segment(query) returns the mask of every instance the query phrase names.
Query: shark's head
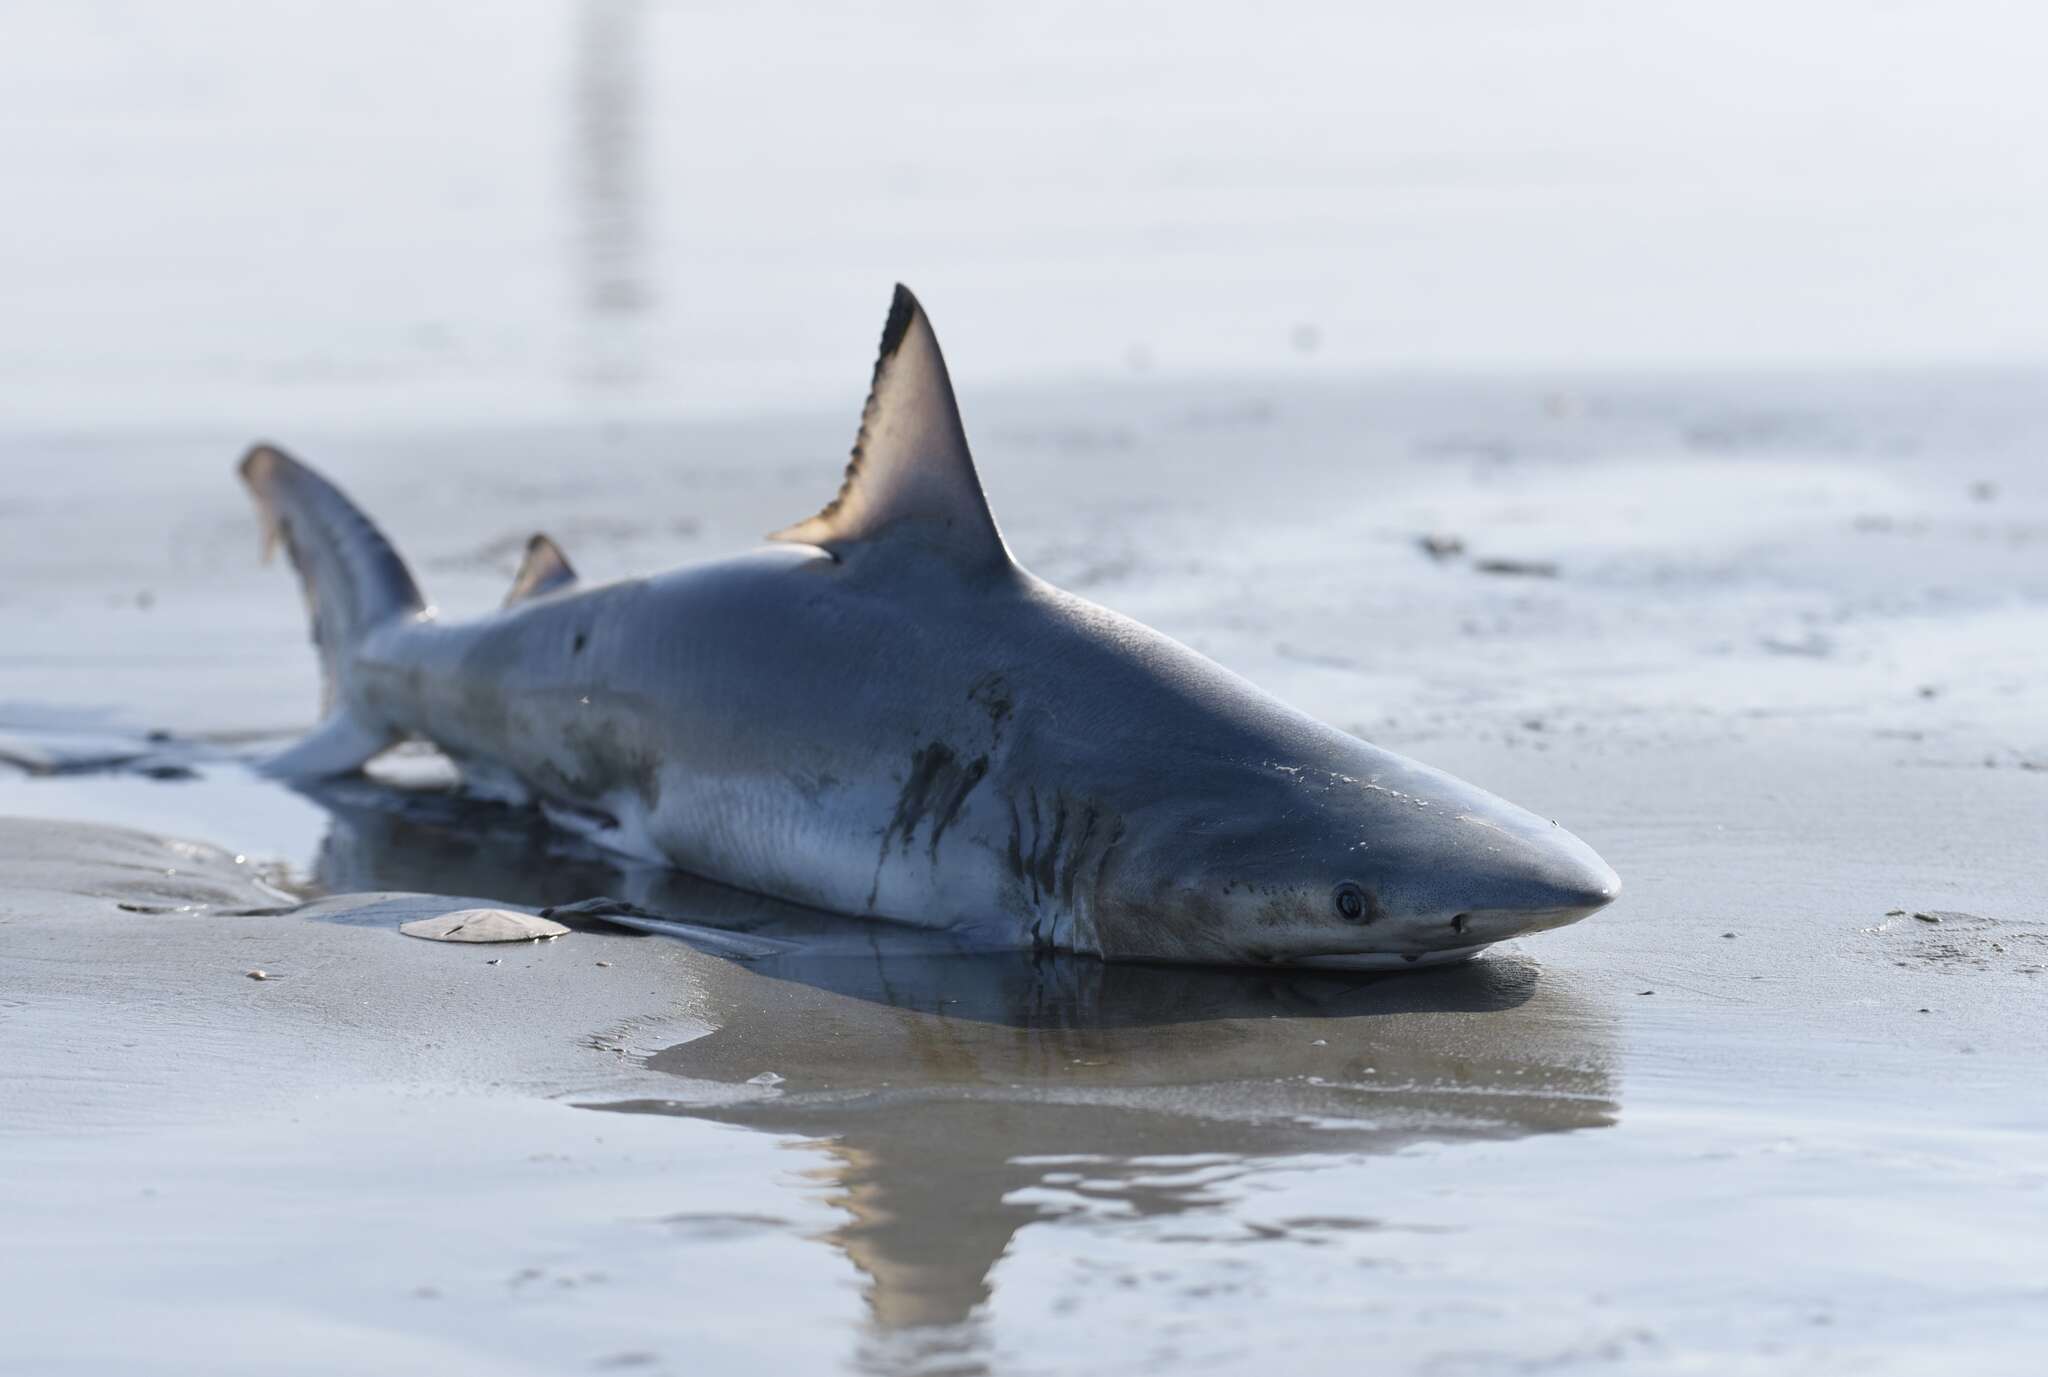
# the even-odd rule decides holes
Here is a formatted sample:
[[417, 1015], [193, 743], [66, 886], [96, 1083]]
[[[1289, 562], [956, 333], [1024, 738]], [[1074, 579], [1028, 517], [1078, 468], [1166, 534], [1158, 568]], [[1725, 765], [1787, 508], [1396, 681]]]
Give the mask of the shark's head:
[[1346, 749], [1313, 765], [1274, 760], [1216, 763], [1184, 780], [1174, 796], [1144, 810], [1097, 896], [1096, 935], [1105, 955], [1147, 959], [1394, 968], [1462, 959], [1495, 942], [1576, 922], [1610, 903], [1621, 890], [1618, 876], [1589, 846], [1562, 828], [1459, 779], [1346, 737]]

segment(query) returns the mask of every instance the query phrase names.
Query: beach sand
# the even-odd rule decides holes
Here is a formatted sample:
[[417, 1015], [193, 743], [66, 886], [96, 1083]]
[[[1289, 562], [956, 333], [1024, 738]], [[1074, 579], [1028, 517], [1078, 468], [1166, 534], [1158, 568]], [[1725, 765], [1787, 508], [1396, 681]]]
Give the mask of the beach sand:
[[[1, 753], [0, 936], [0, 1197], [5, 1371], [948, 1372], [1385, 1371], [2035, 1372], [2048, 1345], [2048, 920], [2041, 875], [2048, 830], [2048, 495], [2035, 460], [2048, 417], [2022, 379], [1848, 378], [1157, 386], [997, 392], [969, 405], [993, 505], [1026, 565], [1182, 638], [1309, 710], [1554, 816], [1598, 847], [1627, 882], [1613, 909], [1452, 970], [1369, 978], [1143, 968], [969, 953], [611, 862], [520, 814], [447, 797], [430, 755], [309, 797], [253, 776], [246, 755], [311, 721], [315, 671], [289, 574], [259, 567], [228, 433], [0, 436], [13, 489], [0, 512]], [[821, 410], [733, 420], [502, 432], [360, 428], [288, 437], [381, 517], [448, 613], [493, 605], [529, 530], [544, 526], [596, 578], [736, 550], [829, 491], [845, 418]], [[793, 942], [743, 958], [586, 919], [551, 943], [484, 948], [401, 937], [400, 921], [484, 901], [531, 909], [601, 895]]]

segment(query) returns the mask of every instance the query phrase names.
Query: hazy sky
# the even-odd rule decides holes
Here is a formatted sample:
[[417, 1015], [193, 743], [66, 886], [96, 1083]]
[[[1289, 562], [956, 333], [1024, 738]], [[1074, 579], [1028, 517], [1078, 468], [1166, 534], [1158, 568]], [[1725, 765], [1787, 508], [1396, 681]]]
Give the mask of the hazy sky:
[[877, 6], [506, 0], [323, 4], [302, 0], [27, 0], [9, 6], [0, 58], [0, 422], [237, 419], [245, 414], [540, 415], [610, 407], [697, 411], [857, 395], [893, 279], [923, 294], [963, 379], [1257, 370], [1652, 368], [2037, 360], [2048, 355], [2048, 85], [2038, 74], [2047, 20], [2033, 6], [1953, 3], [1442, 3]]

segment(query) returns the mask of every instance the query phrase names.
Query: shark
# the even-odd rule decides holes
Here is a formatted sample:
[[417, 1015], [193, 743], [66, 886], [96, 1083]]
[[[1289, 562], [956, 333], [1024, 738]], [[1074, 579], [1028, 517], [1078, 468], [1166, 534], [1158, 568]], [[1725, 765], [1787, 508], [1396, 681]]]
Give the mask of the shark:
[[533, 806], [613, 850], [747, 891], [843, 915], [953, 930], [989, 944], [1078, 953], [1116, 961], [1399, 969], [1467, 960], [1495, 943], [1582, 920], [1618, 897], [1620, 879], [1590, 846], [1549, 819], [1315, 719], [1166, 635], [1034, 576], [1011, 554], [984, 495], [939, 342], [917, 298], [896, 287], [856, 440], [837, 495], [814, 515], [773, 534], [764, 548], [651, 576], [586, 587], [554, 541], [535, 535], [501, 608], [454, 620], [429, 605], [398, 551], [338, 486], [272, 444], [257, 444], [239, 464], [272, 547], [282, 543], [301, 579], [325, 682], [325, 714], [307, 737], [263, 762], [272, 775], [307, 782], [354, 773], [394, 744], [423, 737], [454, 761], [473, 790]]

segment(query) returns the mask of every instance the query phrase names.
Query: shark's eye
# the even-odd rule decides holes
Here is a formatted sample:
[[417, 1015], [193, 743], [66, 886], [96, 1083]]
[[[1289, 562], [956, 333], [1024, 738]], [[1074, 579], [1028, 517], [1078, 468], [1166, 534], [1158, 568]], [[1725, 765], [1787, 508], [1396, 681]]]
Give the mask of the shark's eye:
[[1336, 909], [1342, 918], [1350, 922], [1362, 922], [1366, 917], [1368, 906], [1365, 894], [1361, 887], [1354, 883], [1345, 882], [1338, 885], [1333, 896]]

